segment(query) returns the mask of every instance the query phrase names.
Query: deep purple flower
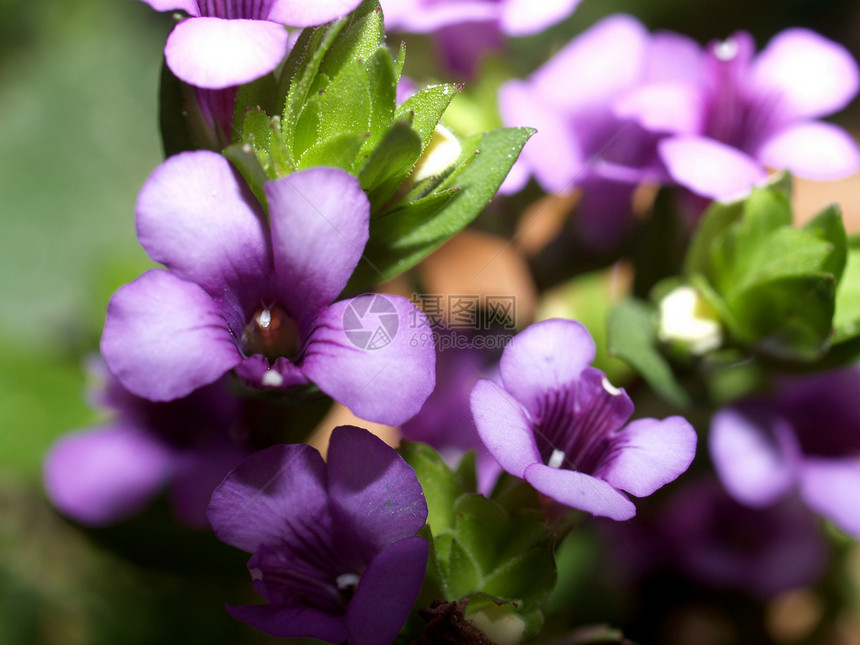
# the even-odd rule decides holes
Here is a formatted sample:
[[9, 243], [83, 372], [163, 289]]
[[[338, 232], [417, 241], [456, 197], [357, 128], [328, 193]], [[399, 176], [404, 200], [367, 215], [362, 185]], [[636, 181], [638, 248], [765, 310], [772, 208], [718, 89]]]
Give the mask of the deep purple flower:
[[620, 117], [613, 112], [613, 104], [632, 89], [646, 82], [675, 79], [679, 73], [674, 62], [686, 55], [686, 43], [669, 34], [650, 36], [643, 25], [629, 15], [615, 15], [602, 20], [576, 38], [526, 80], [513, 80], [504, 84], [499, 91], [499, 106], [505, 126], [534, 126], [538, 131], [527, 144], [501, 190], [508, 193], [520, 190], [531, 175], [549, 193], [569, 192], [579, 187], [585, 193], [579, 208], [578, 233], [592, 245], [605, 248], [614, 245], [630, 221], [631, 201], [634, 190], [642, 182], [662, 183], [668, 179], [657, 155], [656, 145], [659, 137], [631, 119]]
[[196, 391], [187, 397], [165, 403], [157, 403], [135, 396], [123, 388], [99, 362], [92, 370], [101, 382], [101, 388], [94, 394], [94, 404], [113, 413], [108, 425], [67, 435], [57, 441], [47, 455], [44, 467], [45, 488], [50, 499], [62, 513], [87, 526], [110, 524], [135, 514], [148, 504], [167, 484], [171, 484], [171, 500], [178, 517], [187, 524], [206, 527], [205, 510], [212, 491], [230, 469], [249, 453], [248, 447], [230, 434], [240, 414], [240, 401], [231, 395], [221, 381]]
[[786, 383], [773, 398], [747, 401], [724, 409], [714, 415], [711, 426], [710, 449], [716, 470], [727, 489], [740, 503], [755, 507], [769, 506], [795, 489], [810, 508], [831, 520], [848, 533], [860, 538], [860, 433], [860, 398], [860, 367], [855, 367], [792, 380]]
[[857, 93], [860, 80], [857, 64], [845, 48], [807, 29], [789, 29], [777, 35], [757, 57], [752, 36], [740, 31], [723, 42], [712, 42], [704, 52], [689, 40], [690, 54], [675, 61], [682, 78], [664, 80], [634, 89], [614, 106], [619, 116], [635, 118], [643, 127], [662, 134], [673, 134], [659, 144], [659, 154], [673, 180], [698, 194], [711, 199], [727, 200], [744, 196], [752, 186], [766, 179], [766, 168], [786, 169], [799, 176], [812, 179], [839, 179], [860, 169], [860, 150], [848, 134], [836, 126], [815, 120], [844, 108]]
[[289, 36], [284, 26], [303, 27], [318, 25], [345, 15], [357, 7], [361, 0], [253, 0], [249, 2], [234, 0], [143, 0], [157, 11], [181, 10], [186, 12], [190, 17], [180, 22], [168, 37], [164, 53], [168, 66], [177, 77], [189, 84], [208, 89], [220, 89], [249, 82], [274, 70], [288, 52]]
[[316, 167], [265, 184], [270, 224], [245, 184], [224, 158], [214, 152], [200, 151], [173, 156], [156, 169], [146, 182], [137, 201], [137, 235], [149, 255], [169, 270], [151, 270], [120, 290], [110, 300], [101, 347], [110, 371], [133, 393], [154, 400], [174, 400], [216, 380], [232, 369], [251, 387], [283, 389], [312, 381], [324, 392], [366, 419], [397, 425], [416, 413], [434, 387], [434, 348], [409, 345], [427, 319], [405, 298], [369, 294], [329, 304], [341, 293], [358, 262], [369, 234], [369, 203], [356, 178], [337, 168]]
[[333, 430], [326, 463], [317, 451], [305, 445], [274, 446], [251, 456], [230, 474], [213, 494], [208, 514], [216, 534], [222, 541], [253, 554], [248, 564], [256, 589], [270, 604], [227, 608], [232, 615], [276, 637], [307, 637], [353, 645], [390, 645], [403, 625], [422, 585], [429, 549], [427, 541], [415, 534], [425, 525], [428, 509], [415, 473], [395, 451], [364, 429], [346, 426]]
[[622, 490], [639, 497], [648, 495], [685, 472], [695, 454], [696, 432], [682, 417], [670, 417], [664, 420], [639, 419], [625, 426], [634, 406], [624, 390], [614, 388], [601, 371], [589, 366], [595, 356], [595, 344], [585, 327], [575, 321], [555, 319], [534, 324], [516, 336], [504, 350], [500, 365], [502, 385], [483, 379], [478, 382], [471, 393], [471, 409], [481, 439], [504, 470], [529, 482], [538, 491], [566, 505], [620, 521], [635, 516], [635, 507]]

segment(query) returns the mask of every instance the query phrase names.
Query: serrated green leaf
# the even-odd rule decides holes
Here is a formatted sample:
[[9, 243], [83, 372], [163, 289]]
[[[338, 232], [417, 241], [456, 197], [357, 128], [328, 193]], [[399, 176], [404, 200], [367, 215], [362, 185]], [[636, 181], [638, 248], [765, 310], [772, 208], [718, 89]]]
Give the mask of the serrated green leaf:
[[803, 230], [829, 243], [832, 247], [818, 270], [834, 274], [835, 280], [840, 281], [847, 262], [848, 250], [848, 242], [840, 208], [837, 204], [832, 204], [820, 212], [804, 226]]
[[427, 522], [436, 536], [452, 527], [454, 522], [454, 502], [464, 492], [455, 475], [441, 457], [429, 446], [423, 443], [401, 442], [398, 451], [406, 462], [414, 469], [424, 492], [429, 511]]
[[394, 115], [394, 119], [407, 121], [420, 137], [422, 144], [422, 149], [428, 145], [435, 129], [451, 101], [463, 87], [453, 84], [444, 84], [426, 87], [408, 99], [397, 108]]
[[834, 345], [856, 338], [860, 333], [860, 236], [853, 236], [848, 242], [848, 250], [846, 266], [836, 291], [835, 311], [833, 321], [834, 335], [832, 341]]
[[222, 153], [242, 175], [255, 196], [264, 207], [267, 202], [264, 190], [265, 182], [269, 180], [254, 150], [248, 143], [237, 143], [229, 146]]
[[317, 166], [324, 166], [335, 167], [350, 171], [365, 139], [363, 135], [355, 133], [344, 133], [323, 141], [307, 150], [298, 161], [297, 168], [302, 169]]
[[608, 348], [609, 354], [625, 361], [638, 372], [656, 392], [672, 403], [684, 408], [690, 404], [689, 396], [678, 382], [668, 362], [657, 349], [656, 312], [650, 304], [632, 299], [621, 302], [611, 310], [608, 319]]

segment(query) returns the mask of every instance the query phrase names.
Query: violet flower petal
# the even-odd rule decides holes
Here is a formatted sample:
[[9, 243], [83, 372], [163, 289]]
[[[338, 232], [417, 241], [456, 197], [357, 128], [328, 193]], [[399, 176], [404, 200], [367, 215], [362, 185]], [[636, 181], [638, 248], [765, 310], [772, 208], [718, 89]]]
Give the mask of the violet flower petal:
[[110, 428], [93, 430], [71, 434], [62, 438], [52, 447], [45, 460], [44, 475], [46, 491], [52, 502], [62, 513], [83, 524], [94, 526], [108, 524], [132, 515], [140, 510], [156, 495], [171, 473], [173, 465], [171, 452], [153, 436], [137, 428], [126, 426], [115, 426]]
[[701, 131], [703, 110], [701, 95], [697, 89], [687, 84], [668, 82], [647, 84], [636, 88], [617, 101], [614, 106], [614, 113], [619, 118], [628, 118], [637, 121], [643, 128], [657, 133], [692, 134]]
[[705, 55], [700, 45], [693, 39], [678, 33], [666, 31], [659, 31], [651, 35], [647, 48], [647, 54], [645, 63], [644, 78], [649, 82], [680, 82], [698, 84], [702, 74]]
[[844, 178], [860, 169], [860, 149], [852, 137], [842, 129], [832, 124], [819, 122], [808, 122], [794, 124], [770, 137], [758, 151], [757, 156], [766, 166], [788, 170], [801, 177], [816, 180], [832, 180]]
[[387, 29], [408, 31], [414, 33], [429, 33], [447, 26], [467, 22], [476, 22], [497, 20], [499, 13], [498, 7], [494, 3], [483, 0], [460, 0], [444, 2], [436, 2], [425, 0], [383, 0], [382, 4]]
[[662, 420], [650, 419], [640, 419], [632, 422], [613, 436], [613, 447], [617, 446], [615, 458], [598, 475], [613, 486], [638, 497], [647, 496], [664, 485], [673, 481], [687, 470], [695, 455], [697, 439], [696, 431], [684, 418], [676, 416]]
[[348, 645], [388, 645], [393, 642], [404, 624], [417, 597], [424, 579], [429, 550], [428, 542], [422, 537], [414, 536], [397, 541], [378, 553], [371, 561], [361, 578], [347, 610]]
[[340, 294], [358, 263], [369, 236], [369, 202], [355, 177], [338, 168], [317, 167], [295, 173], [265, 184], [265, 190], [269, 205], [274, 264], [283, 302], [293, 306], [301, 305], [301, 311], [291, 311], [302, 326], [323, 307], [329, 304]]
[[735, 408], [726, 408], [716, 413], [712, 418], [709, 440], [709, 448], [716, 472], [729, 493], [740, 502], [755, 507], [768, 506], [784, 495], [793, 484], [795, 478], [797, 449], [796, 442], [785, 422], [773, 415], [766, 414], [753, 416]]
[[625, 495], [603, 480], [580, 472], [550, 467], [539, 463], [534, 463], [525, 470], [524, 479], [537, 490], [570, 507], [586, 511], [596, 516], [604, 516], [618, 521], [630, 519], [636, 514], [635, 506]]
[[130, 392], [154, 401], [167, 401], [186, 396], [196, 389], [214, 382], [242, 360], [220, 307], [200, 286], [162, 270], [151, 270], [116, 292], [109, 302], [101, 343], [101, 350], [109, 369]]
[[208, 89], [222, 89], [250, 82], [274, 70], [287, 53], [289, 38], [287, 30], [280, 24], [261, 20], [229, 19], [210, 17], [196, 17], [184, 20], [175, 27], [169, 36], [164, 50], [166, 61], [171, 71], [181, 80], [192, 85]]
[[388, 545], [416, 534], [425, 524], [428, 512], [426, 501], [414, 470], [393, 450], [377, 437], [365, 430], [350, 426], [340, 426], [332, 432], [327, 456], [329, 503], [333, 519], [344, 539], [340, 548], [356, 553], [361, 561], [367, 562]]
[[772, 39], [755, 60], [752, 71], [752, 84], [761, 90], [781, 93], [786, 117], [790, 118], [823, 116], [844, 108], [856, 94], [860, 85], [860, 75], [857, 64], [851, 55], [844, 47], [809, 30], [796, 28], [785, 30]]
[[541, 457], [536, 444], [531, 424], [520, 404], [506, 391], [490, 380], [480, 379], [473, 388], [470, 397], [471, 410], [481, 440], [502, 468], [521, 478], [527, 467], [532, 464], [541, 462]]
[[198, 284], [214, 298], [224, 297], [225, 284], [238, 293], [252, 290], [254, 284], [272, 269], [265, 224], [252, 196], [245, 183], [223, 156], [210, 151], [183, 152], [166, 160], [149, 176], [138, 197], [136, 209], [138, 236], [142, 245], [152, 259], [163, 264], [175, 275]]
[[347, 639], [348, 633], [345, 619], [308, 606], [289, 606], [278, 604], [264, 604], [266, 605], [225, 606], [230, 615], [251, 625], [272, 636], [280, 638], [314, 638], [331, 643], [341, 643]]
[[319, 25], [340, 18], [351, 12], [360, 4], [361, 0], [274, 0], [267, 16], [268, 20], [294, 27], [305, 27]]
[[812, 509], [831, 520], [843, 530], [855, 537], [860, 538], [860, 497], [857, 493], [860, 489], [860, 460], [856, 456], [842, 459], [828, 459], [810, 458], [805, 460], [800, 473], [801, 496]]
[[548, 391], [564, 389], [579, 378], [581, 374], [595, 359], [595, 344], [586, 328], [576, 321], [554, 319], [535, 323], [515, 336], [506, 347], [500, 362], [500, 374], [506, 390], [512, 393], [534, 417], [539, 416], [543, 399]]
[[198, 16], [200, 12], [197, 0], [142, 0], [156, 11], [184, 11], [193, 16]]
[[538, 3], [531, 0], [503, 0], [500, 19], [502, 31], [510, 36], [524, 36], [538, 33], [555, 24], [572, 14], [581, 0], [542, 0]]
[[328, 503], [326, 465], [319, 453], [305, 444], [277, 445], [252, 454], [230, 473], [212, 494], [207, 515], [217, 537], [226, 543], [248, 552], [255, 552], [261, 544], [278, 545], [283, 543], [285, 530], [283, 518], [292, 517], [304, 523], [328, 522]]
[[299, 366], [303, 373], [324, 392], [362, 418], [391, 425], [399, 425], [418, 413], [435, 386], [435, 349], [426, 316], [407, 299], [395, 296], [370, 294], [338, 302], [323, 310], [316, 319]]
[[680, 136], [663, 140], [658, 143], [658, 149], [660, 156], [672, 178], [681, 185], [702, 196], [718, 201], [732, 201], [743, 197], [749, 193], [753, 186], [764, 181], [768, 175], [763, 167], [755, 160], [741, 151], [709, 138], [694, 136]]

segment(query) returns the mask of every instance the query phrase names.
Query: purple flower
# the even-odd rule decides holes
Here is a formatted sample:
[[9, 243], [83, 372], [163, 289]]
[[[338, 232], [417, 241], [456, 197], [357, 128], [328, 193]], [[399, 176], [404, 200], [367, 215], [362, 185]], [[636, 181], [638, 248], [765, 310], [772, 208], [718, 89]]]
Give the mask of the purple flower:
[[717, 472], [730, 494], [741, 503], [754, 507], [767, 507], [795, 489], [810, 508], [831, 520], [848, 533], [860, 537], [860, 446], [860, 407], [857, 395], [860, 390], [860, 366], [789, 381], [773, 398], [747, 401], [721, 410], [713, 417], [709, 442], [711, 454]]
[[212, 491], [228, 471], [249, 453], [249, 449], [229, 435], [240, 414], [240, 401], [230, 395], [223, 383], [219, 382], [196, 391], [187, 397], [166, 403], [157, 403], [134, 396], [122, 387], [100, 363], [92, 369], [103, 381], [104, 390], [95, 394], [95, 404], [114, 413], [108, 426], [78, 432], [62, 437], [50, 450], [45, 460], [44, 477], [46, 491], [53, 504], [66, 515], [83, 524], [102, 525], [113, 523], [137, 513], [157, 495], [166, 484], [170, 483], [172, 503], [177, 515], [187, 524], [203, 527], [208, 526], [204, 513]]
[[586, 328], [576, 321], [555, 319], [534, 324], [516, 336], [503, 352], [500, 367], [502, 386], [484, 378], [477, 383], [471, 393], [471, 409], [481, 439], [504, 470], [529, 482], [536, 490], [568, 506], [621, 521], [635, 516], [635, 507], [622, 490], [639, 497], [647, 495], [684, 473], [694, 457], [697, 433], [682, 417], [670, 417], [664, 420], [639, 419], [625, 426], [634, 406], [624, 390], [614, 388], [602, 372], [589, 366], [595, 356], [595, 345]]
[[572, 13], [581, 0], [542, 0], [538, 3], [527, 0], [382, 0], [386, 27], [391, 30], [415, 33], [435, 33], [438, 38], [440, 53], [450, 68], [469, 76], [473, 74], [477, 63], [485, 52], [501, 49], [503, 42], [502, 35], [516, 37], [538, 33], [564, 19]]
[[318, 25], [343, 16], [357, 7], [361, 0], [253, 0], [249, 2], [234, 0], [143, 0], [157, 11], [181, 10], [186, 12], [190, 17], [180, 22], [168, 37], [164, 53], [169, 68], [181, 80], [196, 86], [211, 89], [220, 89], [249, 82], [274, 70], [288, 52], [289, 36], [284, 26], [302, 27]]
[[333, 430], [326, 463], [317, 451], [305, 445], [275, 446], [252, 455], [229, 475], [213, 493], [208, 515], [218, 539], [253, 554], [248, 564], [256, 591], [270, 603], [266, 605], [227, 607], [230, 614], [276, 637], [307, 637], [353, 645], [390, 645], [404, 624], [421, 587], [429, 551], [428, 542], [415, 534], [425, 525], [428, 509], [415, 473], [395, 451], [364, 429], [346, 426]]
[[632, 89], [647, 81], [676, 79], [677, 72], [674, 62], [685, 55], [686, 43], [668, 34], [650, 36], [642, 24], [630, 16], [616, 15], [602, 20], [570, 42], [564, 49], [525, 80], [508, 81], [499, 91], [499, 107], [506, 126], [534, 126], [538, 131], [527, 144], [502, 189], [509, 193], [522, 189], [531, 174], [546, 192], [559, 193], [581, 188], [584, 194], [579, 210], [578, 233], [593, 246], [606, 248], [614, 245], [630, 221], [631, 201], [635, 188], [644, 181], [663, 182], [668, 180], [657, 155], [658, 136], [630, 119], [620, 117], [613, 112], [613, 104]]
[[101, 349], [111, 372], [133, 393], [159, 402], [182, 397], [233, 370], [253, 388], [285, 389], [312, 381], [324, 392], [366, 419], [397, 425], [416, 413], [434, 387], [434, 348], [409, 345], [427, 319], [405, 298], [369, 294], [329, 304], [343, 291], [368, 239], [369, 203], [356, 178], [339, 169], [316, 167], [265, 184], [270, 224], [245, 184], [224, 158], [213, 152], [201, 151], [174, 155], [155, 170], [145, 184], [137, 202], [138, 237], [149, 255], [169, 270], [151, 270], [120, 290], [110, 299]]
[[616, 103], [615, 109], [618, 116], [634, 118], [644, 127], [658, 133], [672, 135], [659, 143], [659, 154], [673, 180], [696, 193], [712, 199], [726, 200], [741, 197], [767, 177], [766, 168], [787, 169], [798, 176], [814, 179], [839, 179], [860, 169], [860, 150], [848, 134], [836, 126], [815, 120], [844, 108], [857, 93], [860, 80], [857, 64], [845, 48], [806, 29], [791, 29], [778, 34], [756, 58], [753, 37], [740, 31], [724, 42], [712, 42], [704, 52], [689, 40], [688, 55], [675, 61], [681, 77], [636, 88]]

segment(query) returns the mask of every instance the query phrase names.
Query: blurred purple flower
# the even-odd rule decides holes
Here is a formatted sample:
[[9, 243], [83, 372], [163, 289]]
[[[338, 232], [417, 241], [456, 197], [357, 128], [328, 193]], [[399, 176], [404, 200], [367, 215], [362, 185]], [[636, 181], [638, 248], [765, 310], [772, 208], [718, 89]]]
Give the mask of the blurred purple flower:
[[504, 470], [529, 482], [536, 490], [568, 506], [621, 521], [635, 516], [635, 507], [622, 490], [638, 497], [647, 496], [685, 471], [694, 457], [697, 437], [693, 427], [681, 417], [670, 417], [664, 420], [639, 419], [625, 426], [634, 406], [624, 390], [614, 388], [602, 372], [589, 366], [595, 356], [595, 344], [585, 327], [575, 321], [555, 319], [534, 324], [516, 336], [504, 350], [500, 364], [502, 386], [484, 378], [477, 383], [471, 393], [471, 408], [480, 438]]
[[860, 434], [860, 366], [787, 381], [773, 398], [746, 401], [724, 409], [714, 415], [711, 426], [710, 451], [717, 472], [730, 494], [741, 503], [758, 508], [769, 506], [797, 487], [801, 498], [811, 509], [831, 520], [843, 530], [856, 537], [860, 537]]
[[213, 493], [208, 515], [218, 539], [253, 554], [248, 564], [256, 591], [271, 604], [227, 608], [232, 615], [278, 638], [305, 637], [354, 645], [390, 645], [404, 624], [421, 587], [429, 551], [428, 542], [415, 534], [425, 525], [428, 509], [416, 474], [395, 451], [364, 429], [344, 426], [333, 430], [326, 463], [317, 451], [305, 445], [275, 446], [254, 454], [233, 471]]
[[535, 34], [542, 31], [571, 15], [581, 0], [543, 0], [536, 2], [529, 0], [382, 0], [386, 26], [389, 30], [416, 33], [435, 33], [441, 55], [449, 68], [468, 76], [473, 75], [476, 66], [483, 55], [489, 51], [502, 49], [504, 36], [520, 37]]
[[[161, 401], [182, 397], [233, 370], [253, 388], [285, 389], [312, 381], [324, 392], [366, 419], [396, 425], [415, 415], [434, 387], [434, 348], [409, 345], [418, 325], [426, 325], [426, 318], [404, 297], [366, 295], [331, 303], [341, 293], [358, 262], [369, 235], [369, 203], [356, 178], [337, 168], [316, 167], [265, 184], [270, 224], [247, 187], [223, 156], [202, 150], [173, 156], [156, 169], [145, 183], [137, 203], [138, 238], [150, 256], [169, 270], [152, 270], [119, 290], [109, 301], [101, 349], [110, 370], [135, 395]], [[382, 339], [369, 338], [374, 329], [390, 334]]]
[[844, 47], [806, 29], [791, 29], [778, 34], [758, 56], [754, 56], [755, 45], [750, 35], [740, 31], [723, 42], [712, 42], [704, 52], [689, 40], [687, 55], [674, 60], [680, 77], [639, 86], [615, 103], [615, 112], [621, 118], [634, 118], [643, 127], [656, 133], [673, 135], [659, 142], [659, 154], [673, 180], [694, 192], [710, 199], [727, 200], [742, 197], [767, 177], [767, 168], [786, 169], [799, 176], [812, 179], [840, 179], [860, 169], [860, 151], [851, 137], [839, 127], [815, 120], [844, 108], [857, 93], [860, 76], [856, 62]]
[[92, 369], [104, 389], [94, 394], [94, 404], [112, 412], [113, 417], [107, 426], [78, 432], [60, 438], [47, 454], [44, 467], [45, 488], [50, 499], [61, 512], [82, 524], [103, 525], [119, 521], [142, 510], [167, 484], [171, 484], [171, 500], [175, 511], [182, 521], [192, 526], [209, 527], [204, 513], [212, 491], [230, 469], [249, 453], [249, 448], [229, 434], [239, 417], [241, 401], [231, 395], [222, 382], [217, 382], [180, 399], [165, 403], [157, 403], [133, 395], [108, 374], [101, 361]]
[[164, 53], [169, 68], [182, 81], [202, 88], [220, 89], [250, 82], [274, 70], [288, 52], [289, 36], [284, 26], [303, 27], [318, 25], [345, 15], [357, 7], [361, 0], [253, 0], [249, 2], [234, 0], [143, 0], [157, 11], [181, 10], [191, 16], [179, 22], [168, 37]]

